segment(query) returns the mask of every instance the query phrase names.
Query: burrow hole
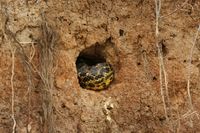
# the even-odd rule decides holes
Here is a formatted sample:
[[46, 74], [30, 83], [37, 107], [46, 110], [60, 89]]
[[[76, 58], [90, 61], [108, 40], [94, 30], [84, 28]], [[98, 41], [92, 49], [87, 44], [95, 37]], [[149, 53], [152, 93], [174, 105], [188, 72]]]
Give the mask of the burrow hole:
[[94, 45], [81, 51], [76, 61], [76, 65], [77, 69], [81, 66], [79, 65], [82, 65], [83, 62], [87, 64], [89, 66], [96, 65], [97, 63], [101, 63], [106, 62], [105, 55], [103, 55], [103, 50], [104, 48], [97, 43], [97, 44]]
[[[78, 78], [78, 75], [82, 70], [83, 62], [84, 64], [85, 65], [86, 65], [90, 67], [94, 66], [100, 63], [108, 63], [106, 59], [105, 50], [106, 45], [101, 45], [98, 43], [97, 43], [93, 45], [92, 46], [81, 51], [78, 57], [77, 58], [76, 62], [77, 76]], [[84, 86], [80, 83], [80, 79], [79, 82], [79, 83], [82, 88], [84, 88]], [[95, 75], [94, 76], [95, 78]]]

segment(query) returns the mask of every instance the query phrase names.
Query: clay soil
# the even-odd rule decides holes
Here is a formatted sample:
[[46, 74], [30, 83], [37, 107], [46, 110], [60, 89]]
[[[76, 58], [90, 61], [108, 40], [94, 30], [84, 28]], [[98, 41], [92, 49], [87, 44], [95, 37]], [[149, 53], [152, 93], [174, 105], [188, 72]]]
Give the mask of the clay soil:
[[[200, 132], [199, 120], [200, 106], [200, 32], [200, 0], [160, 0], [161, 4], [159, 13], [159, 3], [157, 3], [157, 8], [154, 0], [23, 0], [0, 0], [0, 102], [0, 133], [74, 133], [165, 133], [169, 132], [182, 133], [189, 133]], [[114, 80], [106, 90], [98, 91], [89, 90], [81, 88], [77, 77], [76, 60], [82, 54], [86, 54], [96, 57], [101, 56], [114, 67], [115, 75]]]

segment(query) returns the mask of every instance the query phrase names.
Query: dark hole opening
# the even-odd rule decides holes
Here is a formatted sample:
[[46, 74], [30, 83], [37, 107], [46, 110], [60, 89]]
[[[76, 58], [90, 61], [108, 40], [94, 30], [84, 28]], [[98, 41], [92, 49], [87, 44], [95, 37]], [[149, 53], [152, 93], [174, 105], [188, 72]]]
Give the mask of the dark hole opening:
[[120, 29], [119, 32], [120, 36], [123, 36], [124, 34], [124, 30]]
[[97, 63], [101, 63], [106, 62], [106, 60], [104, 56], [103, 55], [103, 47], [98, 45], [97, 43], [96, 45], [95, 45], [84, 50], [80, 53], [76, 61], [76, 66], [79, 67], [84, 63], [88, 65], [89, 66], [96, 65]]
[[107, 89], [110, 84], [113, 80], [114, 76], [114, 72], [112, 67], [111, 64], [108, 63], [106, 59], [107, 55], [106, 54], [106, 46], [104, 45], [99, 45], [99, 43], [97, 43], [92, 46], [81, 51], [78, 57], [77, 56], [76, 64], [77, 74], [80, 86], [85, 89], [89, 89], [97, 91]]
[[158, 79], [154, 76], [153, 79], [154, 81]]
[[105, 59], [101, 57], [98, 57], [94, 55], [93, 56], [87, 55], [79, 55], [78, 59], [77, 57], [76, 65], [78, 65], [82, 63], [84, 63], [90, 66], [95, 65], [98, 63], [102, 63], [105, 62]]
[[62, 108], [66, 108], [66, 106], [63, 102], [61, 105]]
[[138, 66], [142, 64], [140, 63], [139, 61], [137, 64]]

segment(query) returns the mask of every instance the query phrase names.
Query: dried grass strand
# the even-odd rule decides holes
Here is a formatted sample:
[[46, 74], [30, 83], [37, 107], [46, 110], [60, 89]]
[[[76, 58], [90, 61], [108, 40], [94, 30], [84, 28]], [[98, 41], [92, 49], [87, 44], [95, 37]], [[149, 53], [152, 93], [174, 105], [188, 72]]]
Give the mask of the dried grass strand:
[[194, 39], [192, 43], [192, 46], [189, 57], [188, 70], [187, 86], [187, 91], [189, 103], [189, 107], [192, 111], [193, 109], [193, 105], [191, 95], [190, 85], [191, 75], [191, 71], [192, 59], [194, 51], [195, 46], [196, 44], [200, 29], [200, 24], [196, 32]]
[[180, 7], [175, 9], [175, 10], [168, 14], [163, 16], [161, 16], [161, 18], [165, 18], [173, 14], [182, 8], [187, 4], [189, 0], [185, 0], [185, 1]]
[[169, 121], [167, 110], [167, 106], [165, 97], [164, 93], [163, 82], [163, 75], [164, 77], [164, 83], [167, 96], [167, 99], [169, 99], [168, 94], [168, 89], [167, 74], [165, 70], [163, 58], [162, 52], [161, 48], [159, 44], [159, 22], [160, 16], [161, 4], [161, 0], [155, 0], [155, 7], [156, 11], [155, 9], [156, 15], [156, 23], [155, 38], [156, 41], [155, 42], [158, 49], [159, 63], [159, 67], [160, 83], [160, 91], [163, 103], [163, 104], [165, 115], [166, 120]]
[[51, 132], [51, 133], [55, 132], [54, 126], [53, 109], [52, 88], [53, 89], [54, 87], [53, 82], [54, 84], [53, 77], [53, 53], [55, 41], [55, 35], [53, 31], [49, 25], [47, 23], [43, 16], [44, 21], [41, 27], [42, 31], [42, 36], [41, 40], [39, 44], [40, 48], [39, 47], [40, 53], [40, 65], [41, 71], [40, 69], [40, 74], [42, 77], [43, 84], [42, 89], [42, 97], [43, 101], [42, 105], [44, 116], [44, 127], [43, 131], [44, 133]]
[[16, 127], [15, 110], [14, 112], [15, 100], [15, 96], [14, 81], [13, 83], [15, 72], [15, 53], [16, 49], [15, 48], [11, 48], [12, 60], [11, 76], [10, 80], [11, 84], [12, 94], [12, 101], [11, 105], [12, 115], [11, 115], [13, 122], [12, 133], [15, 133]]

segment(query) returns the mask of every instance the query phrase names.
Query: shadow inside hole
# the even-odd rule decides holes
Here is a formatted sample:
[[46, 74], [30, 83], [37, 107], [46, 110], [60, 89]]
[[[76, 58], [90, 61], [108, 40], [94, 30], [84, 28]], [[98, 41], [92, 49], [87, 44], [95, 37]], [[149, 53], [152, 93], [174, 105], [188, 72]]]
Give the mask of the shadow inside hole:
[[95, 45], [84, 50], [80, 53], [76, 61], [76, 66], [79, 68], [83, 63], [89, 65], [87, 66], [92, 66], [97, 64], [100, 63], [106, 62], [106, 60], [103, 53], [104, 48], [103, 47], [98, 45], [99, 44], [95, 44]]
[[100, 63], [106, 62], [106, 60], [102, 57], [95, 56], [93, 55], [94, 56], [88, 55], [83, 55], [85, 54], [81, 55], [77, 58], [76, 64], [78, 68], [79, 64], [85, 63], [86, 64], [89, 66], [92, 66], [97, 64]]

